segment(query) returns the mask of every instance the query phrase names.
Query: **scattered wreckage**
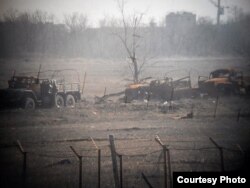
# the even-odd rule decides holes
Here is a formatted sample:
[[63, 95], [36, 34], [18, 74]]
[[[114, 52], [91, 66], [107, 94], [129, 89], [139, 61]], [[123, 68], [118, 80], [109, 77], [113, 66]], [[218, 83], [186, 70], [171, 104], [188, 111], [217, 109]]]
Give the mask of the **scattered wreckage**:
[[130, 84], [125, 90], [125, 102], [130, 102], [133, 100], [138, 100], [142, 99], [147, 100], [155, 99], [163, 101], [172, 101], [173, 99], [177, 99], [186, 96], [190, 96], [194, 95], [194, 91], [191, 86], [191, 81], [190, 76], [187, 76], [174, 81], [172, 78], [166, 77], [164, 79], [152, 80], [150, 82], [146, 82], [135, 84]]
[[176, 80], [174, 80], [171, 78], [167, 77], [161, 80], [153, 80], [149, 82], [145, 82], [134, 84], [130, 84], [125, 90], [125, 101], [130, 102], [133, 100], [142, 100], [157, 99], [163, 101], [170, 101], [182, 98], [188, 98], [200, 96], [200, 94], [206, 94], [210, 96], [227, 95], [250, 95], [250, 77], [243, 76], [243, 72], [238, 70], [232, 69], [217, 69], [210, 73], [209, 77], [201, 76], [198, 77], [198, 88], [193, 88], [191, 85], [191, 80], [190, 75]]
[[[50, 107], [55, 106], [59, 108], [66, 106], [67, 107], [74, 107], [76, 102], [81, 100], [80, 83], [78, 78], [78, 82], [66, 82], [64, 76], [64, 71], [74, 71], [73, 73], [77, 75], [77, 72], [70, 69], [59, 70], [55, 70], [40, 72], [41, 66], [40, 67], [36, 77], [30, 76], [16, 76], [15, 72], [8, 82], [8, 89], [0, 89], [0, 107], [4, 108], [9, 107], [21, 107], [25, 109], [34, 109], [39, 106], [46, 107]], [[40, 78], [40, 74], [46, 72], [53, 72], [51, 79], [46, 79]], [[59, 75], [62, 75], [63, 79], [58, 80], [52, 79]]]
[[[238, 94], [250, 94], [250, 77], [245, 77], [242, 72], [234, 69], [218, 69], [210, 73], [209, 77], [201, 76], [198, 77], [198, 88], [193, 88], [191, 85], [191, 80], [190, 75], [179, 79], [174, 80], [170, 77], [166, 77], [163, 79], [153, 79], [149, 77], [143, 80], [142, 82], [128, 85], [125, 91], [106, 95], [106, 91], [103, 97], [96, 97], [97, 103], [104, 102], [107, 98], [115, 96], [125, 95], [124, 102], [127, 103], [136, 100], [144, 100], [148, 101], [151, 100], [170, 101], [177, 100], [181, 98], [193, 98], [205, 93], [211, 96]], [[0, 107], [22, 107], [26, 109], [34, 109], [39, 106], [46, 107], [56, 106], [58, 108], [65, 107], [75, 107], [76, 102], [81, 101], [80, 81], [79, 76], [77, 71], [73, 69], [51, 70], [40, 72], [41, 67], [40, 67], [36, 77], [28, 76], [17, 76], [14, 74], [8, 82], [8, 89], [0, 89]], [[72, 72], [77, 77], [76, 82], [69, 82], [68, 83], [65, 72]], [[40, 78], [40, 73], [52, 72], [50, 79], [46, 78]]]
[[250, 89], [250, 77], [243, 76], [243, 72], [235, 69], [218, 69], [216, 70], [211, 72], [209, 76], [210, 77], [203, 76], [199, 76], [198, 81], [198, 85], [201, 93], [206, 93], [211, 96], [222, 95], [223, 95], [244, 94], [249, 95]]

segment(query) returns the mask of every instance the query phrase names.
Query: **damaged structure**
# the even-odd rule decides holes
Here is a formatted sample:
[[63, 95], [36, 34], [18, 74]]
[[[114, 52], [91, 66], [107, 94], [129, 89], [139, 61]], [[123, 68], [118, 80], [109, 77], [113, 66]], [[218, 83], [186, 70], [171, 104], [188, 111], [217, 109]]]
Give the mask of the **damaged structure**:
[[191, 97], [193, 94], [193, 90], [191, 86], [191, 81], [190, 76], [188, 76], [175, 80], [171, 78], [167, 77], [163, 79], [153, 80], [149, 81], [151, 82], [147, 82], [136, 84], [130, 84], [125, 90], [125, 100], [126, 102], [130, 102], [133, 100], [142, 100], [144, 99], [149, 100], [154, 99], [164, 101], [166, 101], [180, 98], [181, 97]]
[[203, 76], [199, 76], [198, 80], [198, 84], [200, 91], [200, 92], [205, 93], [212, 96], [223, 95], [244, 94], [249, 95], [250, 89], [250, 77], [244, 76], [242, 71], [241, 71], [234, 69], [229, 68], [227, 69], [219, 69], [215, 70], [210, 73], [209, 77]]

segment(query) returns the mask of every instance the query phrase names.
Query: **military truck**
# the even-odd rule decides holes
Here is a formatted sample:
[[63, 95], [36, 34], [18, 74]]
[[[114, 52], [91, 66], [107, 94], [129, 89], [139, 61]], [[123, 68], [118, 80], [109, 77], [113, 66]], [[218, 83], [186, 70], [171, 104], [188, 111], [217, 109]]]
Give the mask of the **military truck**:
[[[68, 107], [75, 107], [76, 102], [80, 101], [81, 97], [80, 88], [80, 82], [74, 82], [68, 83], [64, 81], [58, 81], [54, 79], [43, 79], [39, 78], [41, 72], [39, 67], [39, 71], [37, 77], [29, 76], [17, 76], [14, 74], [8, 82], [8, 88], [0, 90], [0, 108], [17, 107], [21, 107], [25, 109], [34, 109], [37, 107], [54, 107], [61, 108], [65, 106]], [[64, 70], [57, 70], [54, 72], [60, 72]]]
[[230, 68], [226, 68], [224, 69], [219, 69], [215, 70], [210, 73], [209, 77], [203, 76], [199, 76], [198, 79], [198, 84], [200, 91], [200, 92], [207, 93], [212, 96], [221, 95], [245, 94], [249, 95], [250, 89], [250, 81], [249, 77], [243, 76], [243, 72], [242, 71]]

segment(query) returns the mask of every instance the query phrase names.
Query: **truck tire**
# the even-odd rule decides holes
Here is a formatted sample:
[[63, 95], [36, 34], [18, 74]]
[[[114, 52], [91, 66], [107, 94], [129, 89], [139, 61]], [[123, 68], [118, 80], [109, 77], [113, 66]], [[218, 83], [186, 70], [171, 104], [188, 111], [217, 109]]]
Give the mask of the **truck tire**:
[[66, 98], [66, 107], [74, 108], [75, 106], [75, 98], [72, 96], [74, 95], [68, 94]]
[[25, 98], [24, 105], [24, 109], [27, 110], [34, 110], [36, 106], [34, 99], [30, 97], [26, 97], [28, 98]]
[[63, 108], [64, 106], [64, 98], [60, 95], [56, 95], [55, 98], [55, 107], [58, 108]]

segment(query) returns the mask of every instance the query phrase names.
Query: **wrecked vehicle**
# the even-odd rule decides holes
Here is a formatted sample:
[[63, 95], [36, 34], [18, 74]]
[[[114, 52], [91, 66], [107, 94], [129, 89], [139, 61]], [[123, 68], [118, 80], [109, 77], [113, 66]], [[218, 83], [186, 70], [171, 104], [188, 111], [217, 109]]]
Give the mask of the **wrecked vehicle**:
[[143, 82], [145, 83], [131, 84], [127, 86], [129, 87], [125, 89], [125, 102], [130, 102], [133, 100], [143, 100], [143, 99], [147, 100], [151, 99], [156, 98], [160, 99], [165, 100], [169, 99], [171, 96], [172, 87], [169, 81], [167, 80], [153, 80], [149, 83]]
[[41, 73], [39, 67], [39, 71], [37, 77], [27, 76], [16, 76], [15, 72], [8, 82], [8, 89], [0, 89], [0, 107], [4, 108], [9, 107], [21, 107], [25, 109], [34, 109], [39, 106], [44, 107], [50, 107], [55, 106], [59, 108], [65, 106], [70, 107], [74, 107], [76, 102], [81, 99], [80, 86], [80, 82], [73, 83], [59, 82], [53, 79], [43, 79], [39, 78]]
[[[81, 99], [80, 80], [78, 72], [74, 69], [65, 69], [61, 70], [57, 70], [53, 71], [53, 73], [51, 77], [52, 80], [55, 80], [55, 83], [57, 91], [56, 93], [55, 100], [55, 106], [59, 108], [64, 106], [69, 107], [75, 107], [75, 103], [80, 101]], [[72, 80], [74, 81], [69, 81], [69, 78], [66, 78], [67, 74], [71, 75], [70, 76], [74, 75], [76, 77]]]
[[249, 77], [245, 77], [243, 76], [243, 72], [238, 70], [232, 69], [218, 69], [216, 70], [211, 72], [209, 76], [210, 77], [203, 76], [199, 76], [198, 79], [198, 83], [199, 89], [201, 93], [206, 93], [209, 95], [213, 96], [217, 96], [218, 94], [222, 95], [243, 94], [249, 94], [250, 85], [249, 81], [250, 81]]
[[148, 101], [152, 99], [155, 99], [163, 101], [174, 100], [172, 99], [177, 98], [182, 97], [182, 94], [180, 94], [185, 92], [185, 96], [189, 91], [186, 90], [191, 90], [191, 83], [190, 76], [186, 76], [186, 77], [176, 80], [172, 80], [174, 79], [167, 77], [163, 79], [152, 80], [148, 83], [149, 82], [145, 82], [136, 84], [130, 84], [125, 90], [125, 102], [130, 102], [133, 100], [141, 100], [143, 99]]

